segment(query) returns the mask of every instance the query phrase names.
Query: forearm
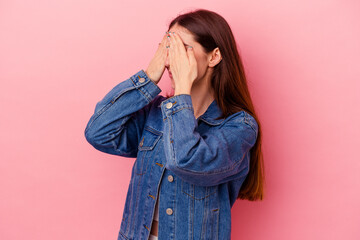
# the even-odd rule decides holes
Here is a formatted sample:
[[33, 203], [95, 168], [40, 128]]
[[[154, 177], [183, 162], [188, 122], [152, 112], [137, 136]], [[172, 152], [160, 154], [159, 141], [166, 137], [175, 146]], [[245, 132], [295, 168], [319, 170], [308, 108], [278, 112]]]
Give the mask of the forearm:
[[249, 152], [256, 140], [256, 131], [250, 126], [249, 121], [244, 112], [235, 113], [224, 120], [220, 127], [212, 126], [213, 130], [202, 134], [198, 130], [198, 124], [195, 118], [190, 95], [182, 94], [163, 101], [161, 105], [164, 123], [164, 146], [167, 163], [165, 167], [175, 172], [176, 175], [191, 183], [203, 186], [207, 186], [216, 185], [238, 177], [242, 174], [246, 172], [249, 160]]
[[[141, 70], [128, 79], [115, 86], [110, 92], [106, 94], [104, 98], [96, 104], [95, 110], [88, 123], [85, 130], [85, 135], [89, 143], [98, 146], [98, 150], [101, 146], [110, 147], [114, 144], [114, 138], [119, 136], [122, 132], [121, 130], [133, 113], [137, 112], [151, 102], [162, 90], [150, 80], [143, 70]], [[135, 124], [143, 125], [141, 119]]]

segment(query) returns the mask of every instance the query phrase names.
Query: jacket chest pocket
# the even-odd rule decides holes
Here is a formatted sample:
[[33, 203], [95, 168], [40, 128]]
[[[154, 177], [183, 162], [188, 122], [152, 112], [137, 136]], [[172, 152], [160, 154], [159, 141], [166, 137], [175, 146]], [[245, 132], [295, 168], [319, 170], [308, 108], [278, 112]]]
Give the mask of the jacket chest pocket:
[[195, 200], [202, 200], [211, 196], [215, 194], [217, 190], [217, 186], [200, 186], [189, 183], [185, 181], [181, 180], [181, 189], [182, 193], [194, 199]]
[[148, 168], [149, 168], [149, 164], [155, 160], [155, 158], [158, 158], [158, 154], [159, 147], [156, 147], [159, 145], [159, 141], [162, 135], [162, 133], [148, 126], [147, 125], [144, 129], [140, 142], [138, 146], [138, 151], [137, 158], [134, 164], [134, 170], [135, 174], [141, 175], [145, 174]]

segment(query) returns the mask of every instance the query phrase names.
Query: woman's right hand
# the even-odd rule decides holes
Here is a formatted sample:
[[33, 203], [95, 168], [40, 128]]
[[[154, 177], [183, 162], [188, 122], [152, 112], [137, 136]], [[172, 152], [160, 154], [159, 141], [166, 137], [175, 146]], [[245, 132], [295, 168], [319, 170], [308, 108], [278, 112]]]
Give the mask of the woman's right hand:
[[158, 83], [160, 80], [164, 72], [165, 68], [166, 59], [168, 54], [168, 48], [165, 46], [169, 45], [168, 34], [166, 33], [163, 38], [161, 44], [160, 42], [157, 50], [154, 56], [149, 64], [147, 69], [145, 71], [147, 75], [150, 79], [156, 83]]

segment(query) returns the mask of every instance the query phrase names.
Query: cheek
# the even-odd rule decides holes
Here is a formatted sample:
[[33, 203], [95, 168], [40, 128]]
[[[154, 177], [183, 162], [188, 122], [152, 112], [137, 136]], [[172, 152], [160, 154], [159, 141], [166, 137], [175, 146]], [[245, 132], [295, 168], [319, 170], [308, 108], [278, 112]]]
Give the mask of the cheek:
[[205, 72], [207, 64], [207, 61], [206, 56], [205, 56], [202, 54], [196, 54], [195, 52], [195, 57], [197, 64], [198, 74], [202, 75], [204, 71]]

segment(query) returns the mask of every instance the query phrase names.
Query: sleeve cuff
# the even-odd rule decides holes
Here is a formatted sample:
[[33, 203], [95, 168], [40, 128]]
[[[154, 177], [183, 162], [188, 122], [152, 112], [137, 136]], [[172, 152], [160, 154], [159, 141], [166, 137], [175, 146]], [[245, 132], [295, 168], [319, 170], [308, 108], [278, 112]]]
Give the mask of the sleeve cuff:
[[191, 97], [189, 94], [180, 94], [169, 98], [165, 100], [161, 103], [161, 107], [163, 116], [163, 119], [165, 119], [169, 116], [183, 109], [189, 109], [194, 113]]
[[142, 69], [132, 76], [131, 75], [131, 79], [135, 88], [139, 90], [148, 100], [149, 102], [153, 99], [162, 91], [155, 82], [154, 82], [148, 77], [143, 69]]

